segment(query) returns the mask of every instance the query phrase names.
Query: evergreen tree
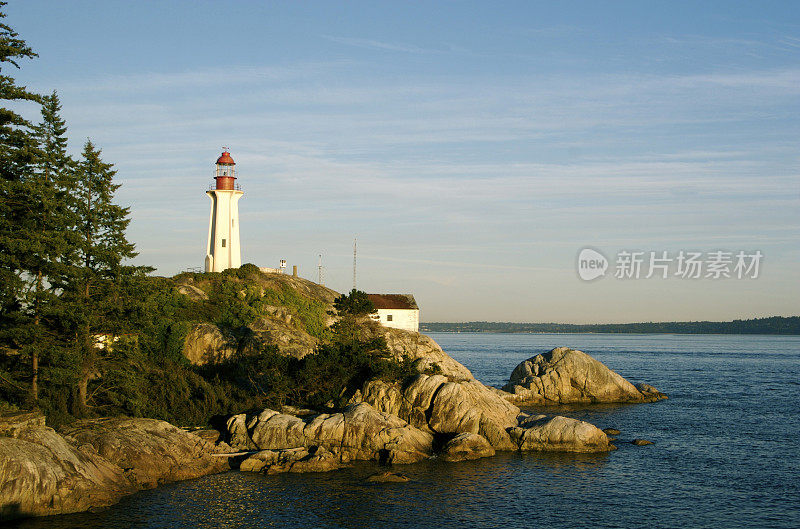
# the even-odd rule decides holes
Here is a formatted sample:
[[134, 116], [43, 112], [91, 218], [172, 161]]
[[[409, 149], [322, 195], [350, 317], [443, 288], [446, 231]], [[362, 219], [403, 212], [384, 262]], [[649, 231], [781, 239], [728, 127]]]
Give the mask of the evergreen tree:
[[102, 372], [103, 351], [109, 350], [116, 335], [124, 330], [122, 288], [127, 278], [143, 274], [150, 268], [127, 266], [122, 262], [136, 256], [135, 246], [126, 239], [125, 231], [129, 223], [129, 209], [113, 203], [114, 193], [120, 186], [112, 181], [116, 172], [111, 164], [103, 163], [100, 151], [87, 140], [75, 174], [74, 210], [78, 240], [73, 253], [69, 256], [70, 268], [62, 280], [63, 291], [62, 298], [70, 309], [62, 314], [65, 319], [70, 318], [70, 330], [73, 337], [72, 350], [77, 371], [73, 410], [74, 415], [85, 416], [88, 412], [88, 386], [90, 381]]
[[349, 294], [343, 294], [339, 296], [334, 300], [333, 305], [338, 319], [332, 327], [334, 341], [357, 349], [359, 346], [359, 334], [360, 324], [359, 320], [366, 316], [377, 312], [374, 305], [365, 292], [353, 288]]
[[[37, 148], [30, 123], [14, 111], [2, 106], [0, 110], [0, 346], [19, 349], [21, 339], [24, 343], [24, 336], [17, 332], [19, 323], [25, 321], [27, 308], [25, 298], [26, 274], [25, 259], [29, 252], [27, 230], [30, 226], [31, 218], [35, 213], [35, 203], [31, 202], [27, 189], [29, 182], [33, 175]], [[19, 68], [19, 62], [23, 59], [31, 59], [37, 56], [10, 26], [0, 22], [0, 101], [38, 101], [38, 97], [21, 86], [17, 85], [13, 77], [7, 74], [9, 67]], [[6, 2], [0, 2], [0, 21], [7, 16], [1, 11]]]
[[[31, 124], [12, 110], [2, 107], [0, 111], [0, 167], [0, 179], [4, 182], [17, 182], [28, 172], [35, 150], [35, 143], [30, 135]], [[23, 87], [17, 85], [13, 77], [8, 76], [6, 72], [10, 65], [18, 69], [20, 59], [32, 59], [37, 56], [10, 26], [0, 22], [0, 101], [18, 101], [22, 100], [37, 101], [38, 97]], [[1, 11], [7, 2], [0, 2], [0, 20], [7, 16]]]
[[[16, 220], [28, 211], [22, 190], [24, 177], [30, 173], [35, 151], [35, 142], [32, 136], [30, 123], [13, 111], [4, 106], [0, 108], [0, 304], [1, 310], [13, 307], [17, 304], [17, 295], [21, 289], [18, 259], [22, 252], [19, 247], [20, 239], [16, 234]], [[0, 98], [5, 106], [5, 101], [36, 100], [36, 96], [17, 84], [12, 76], [5, 74], [10, 65], [19, 68], [20, 59], [31, 59], [37, 56], [18, 35], [6, 24], [0, 22]], [[5, 6], [5, 2], [0, 2], [0, 20], [7, 16], [1, 10]]]
[[336, 311], [340, 316], [346, 314], [358, 317], [368, 315], [376, 312], [374, 305], [365, 292], [354, 289], [348, 294], [342, 294], [335, 299], [333, 304]]
[[57, 306], [59, 298], [54, 288], [58, 277], [63, 274], [66, 258], [75, 242], [73, 211], [70, 207], [73, 173], [72, 163], [66, 152], [66, 126], [60, 115], [60, 103], [56, 92], [42, 98], [42, 121], [34, 130], [33, 135], [39, 146], [35, 159], [34, 170], [22, 183], [31, 211], [21, 220], [19, 232], [25, 239], [24, 247], [26, 251], [20, 259], [24, 288], [22, 297], [24, 304], [14, 334], [24, 356], [30, 358], [32, 378], [31, 383], [31, 396], [34, 404], [38, 401], [39, 383], [39, 362], [42, 354], [57, 347], [58, 338]]
[[72, 184], [70, 172], [72, 161], [67, 154], [66, 124], [61, 115], [61, 104], [57, 92], [53, 91], [50, 95], [41, 97], [41, 110], [42, 120], [40, 124], [35, 127], [34, 135], [39, 144], [39, 154], [36, 165], [40, 173], [46, 180], [55, 182], [62, 190], [69, 191], [68, 187]]

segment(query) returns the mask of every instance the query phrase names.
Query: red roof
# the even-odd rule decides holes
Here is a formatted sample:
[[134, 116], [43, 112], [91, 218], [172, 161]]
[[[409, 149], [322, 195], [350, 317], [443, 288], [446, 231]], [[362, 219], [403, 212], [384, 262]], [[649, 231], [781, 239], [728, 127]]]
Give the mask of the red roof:
[[418, 307], [412, 294], [367, 294], [368, 297], [372, 302], [376, 309], [405, 309], [418, 310]]
[[228, 151], [224, 151], [221, 156], [217, 159], [216, 164], [222, 164], [235, 165], [235, 163], [230, 154]]

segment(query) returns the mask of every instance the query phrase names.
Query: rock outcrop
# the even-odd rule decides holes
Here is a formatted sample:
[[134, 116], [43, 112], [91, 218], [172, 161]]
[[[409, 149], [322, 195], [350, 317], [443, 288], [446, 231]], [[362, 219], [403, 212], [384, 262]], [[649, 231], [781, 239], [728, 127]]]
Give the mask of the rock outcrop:
[[[264, 344], [276, 345], [283, 354], [301, 358], [314, 352], [319, 340], [310, 334], [296, 308], [288, 305], [264, 305], [262, 314], [248, 326], [250, 331], [246, 337], [238, 340], [223, 335], [215, 325], [208, 323], [194, 325], [184, 341], [183, 354], [194, 364], [211, 363], [226, 359], [238, 351], [246, 352], [252, 348], [257, 348]], [[311, 281], [285, 274], [255, 272], [240, 280], [243, 287], [256, 287], [263, 297], [270, 292], [275, 293], [293, 291], [293, 297], [303, 298], [307, 303], [316, 304], [323, 311], [332, 309], [332, 304], [338, 294], [334, 291]], [[174, 279], [179, 292], [194, 302], [201, 302], [209, 299], [209, 292], [214, 293], [214, 278], [189, 274], [181, 274]], [[333, 316], [326, 316], [325, 325], [333, 324]]]
[[434, 340], [427, 336], [416, 332], [379, 326], [379, 331], [386, 340], [388, 346], [395, 358], [401, 358], [405, 355], [415, 361], [415, 365], [420, 372], [429, 372], [442, 374], [456, 380], [469, 380], [474, 378], [471, 372], [464, 366], [446, 354]]
[[606, 452], [615, 448], [609, 444], [608, 436], [601, 430], [592, 424], [575, 419], [558, 416], [551, 417], [541, 416], [535, 416], [521, 420], [519, 427], [512, 428], [508, 431], [520, 450], [525, 451], [549, 451], [586, 453], [595, 452]]
[[192, 301], [205, 301], [209, 299], [208, 294], [201, 289], [191, 284], [192, 280], [191, 282], [187, 282], [177, 285], [178, 292], [188, 297]]
[[94, 448], [100, 456], [122, 468], [130, 481], [140, 488], [150, 488], [162, 483], [190, 479], [224, 471], [229, 469], [226, 457], [214, 457], [215, 448], [212, 443], [163, 421], [143, 418], [106, 418], [81, 421], [60, 431], [82, 445], [88, 444]]
[[107, 418], [82, 421], [57, 431], [45, 426], [44, 415], [32, 412], [0, 416], [0, 519], [78, 512], [115, 503], [124, 495], [162, 483], [193, 478], [230, 469], [227, 458], [213, 456], [219, 449], [202, 437], [184, 431], [166, 422], [150, 419]]
[[36, 413], [7, 415], [0, 419], [0, 521], [22, 517], [60, 514], [84, 511], [94, 507], [106, 506], [115, 503], [124, 495], [138, 490], [126, 477], [122, 469], [101, 457], [91, 446], [74, 444], [46, 426], [44, 416]]
[[242, 347], [245, 351], [251, 347], [257, 347], [263, 343], [276, 345], [283, 355], [301, 358], [314, 352], [320, 340], [307, 333], [303, 325], [284, 307], [269, 306], [264, 309], [270, 314], [259, 318], [249, 326], [252, 332], [251, 336], [243, 342]]
[[507, 401], [496, 391], [475, 380], [453, 382], [442, 376], [420, 375], [405, 387], [374, 380], [367, 383], [355, 399], [367, 402], [380, 411], [397, 415], [419, 429], [441, 436], [454, 436], [442, 449], [443, 459], [454, 460], [467, 457], [452, 455], [458, 453], [480, 457], [491, 454], [496, 450], [525, 450], [567, 452], [599, 452], [613, 450], [605, 433], [589, 423], [563, 417], [529, 416]]
[[343, 466], [337, 456], [325, 448], [320, 446], [308, 448], [302, 447], [279, 450], [262, 450], [246, 458], [239, 466], [239, 470], [250, 472], [263, 472], [269, 474], [292, 472], [298, 473], [311, 472], [325, 472], [338, 469]]
[[241, 449], [280, 450], [303, 448], [308, 449], [324, 449], [332, 453], [343, 463], [356, 460], [373, 460], [388, 463], [413, 463], [432, 456], [433, 438], [431, 434], [417, 429], [398, 417], [377, 411], [365, 403], [349, 405], [343, 412], [299, 417], [270, 410], [266, 410], [248, 420], [244, 415], [232, 416], [228, 422], [229, 443], [232, 447]]
[[441, 459], [451, 462], [478, 459], [495, 455], [495, 450], [485, 438], [479, 435], [472, 433], [463, 433], [457, 435], [446, 443], [441, 452]]
[[519, 364], [513, 371], [508, 383], [503, 389], [510, 394], [505, 397], [514, 403], [535, 404], [602, 403], [653, 402], [667, 397], [650, 386], [643, 384], [638, 388], [600, 362], [583, 352], [565, 347], [558, 347], [545, 354], [537, 355]]
[[[376, 380], [368, 382], [350, 405], [341, 413], [297, 416], [268, 409], [250, 418], [243, 414], [231, 417], [227, 424], [229, 445], [238, 450], [262, 450], [243, 464], [245, 469], [270, 472], [303, 470], [295, 465], [322, 448], [343, 463], [358, 460], [372, 460], [388, 463], [413, 463], [434, 455], [434, 440], [447, 440], [439, 452], [443, 460], [454, 461], [490, 456], [497, 450], [525, 450], [571, 452], [597, 452], [613, 450], [606, 434], [589, 423], [563, 417], [528, 416], [476, 380], [454, 382], [441, 375], [420, 375], [405, 387]], [[321, 468], [327, 468], [328, 461], [319, 461]]]
[[517, 449], [506, 430], [516, 426], [519, 409], [476, 380], [451, 381], [443, 375], [418, 375], [406, 388], [376, 380], [368, 382], [355, 399], [368, 403], [378, 410], [398, 416], [412, 425], [435, 434], [452, 435], [463, 433], [474, 433], [482, 436], [497, 450], [512, 450]]
[[237, 350], [236, 344], [231, 340], [225, 337], [216, 325], [209, 323], [199, 323], [194, 325], [185, 338], [182, 353], [192, 364], [199, 365], [211, 363], [215, 363], [228, 358], [235, 354]]

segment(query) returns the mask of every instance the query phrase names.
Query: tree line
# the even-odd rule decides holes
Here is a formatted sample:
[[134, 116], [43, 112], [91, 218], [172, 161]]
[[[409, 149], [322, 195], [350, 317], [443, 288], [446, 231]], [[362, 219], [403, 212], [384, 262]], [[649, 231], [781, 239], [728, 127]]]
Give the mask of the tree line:
[[[86, 414], [89, 381], [97, 370], [99, 346], [106, 337], [124, 333], [121, 316], [132, 308], [127, 305], [133, 284], [153, 269], [125, 264], [136, 255], [134, 245], [126, 239], [129, 209], [114, 203], [114, 194], [119, 185], [114, 182], [114, 166], [103, 161], [100, 149], [87, 138], [80, 157], [74, 158], [68, 154], [67, 126], [61, 115], [61, 103], [56, 92], [44, 95], [33, 92], [18, 84], [11, 74], [37, 55], [15, 31], [3, 21], [5, 2], [0, 2], [0, 122], [0, 350], [2, 354], [0, 369], [0, 390], [7, 394], [24, 390], [26, 405], [35, 407], [40, 400], [43, 379], [69, 391], [72, 410], [78, 416]], [[39, 122], [32, 122], [10, 108], [10, 104], [17, 106], [32, 105], [39, 108]], [[27, 365], [27, 375], [21, 375], [21, 364]]]
[[772, 317], [738, 320], [723, 322], [700, 321], [684, 322], [648, 322], [617, 324], [578, 324], [544, 323], [490, 322], [483, 321], [460, 323], [432, 322], [420, 324], [422, 332], [474, 332], [497, 333], [630, 333], [653, 334], [663, 333], [682, 334], [755, 334], [800, 335], [800, 316], [786, 317]]

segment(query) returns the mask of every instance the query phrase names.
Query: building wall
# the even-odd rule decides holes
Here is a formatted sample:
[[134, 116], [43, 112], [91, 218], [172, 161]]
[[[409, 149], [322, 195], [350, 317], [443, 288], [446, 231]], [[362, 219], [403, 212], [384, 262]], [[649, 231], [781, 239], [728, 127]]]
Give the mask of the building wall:
[[211, 207], [207, 251], [205, 262], [205, 271], [210, 272], [220, 272], [229, 268], [237, 268], [241, 266], [241, 255], [239, 235], [238, 201], [243, 193], [237, 190], [213, 190], [206, 192], [211, 200]]
[[386, 327], [397, 328], [417, 332], [419, 331], [419, 309], [378, 309], [374, 318]]

